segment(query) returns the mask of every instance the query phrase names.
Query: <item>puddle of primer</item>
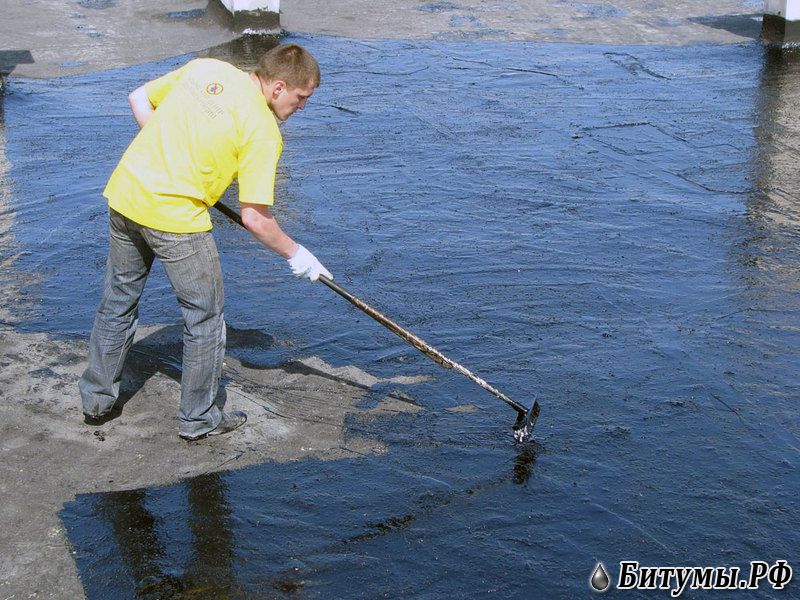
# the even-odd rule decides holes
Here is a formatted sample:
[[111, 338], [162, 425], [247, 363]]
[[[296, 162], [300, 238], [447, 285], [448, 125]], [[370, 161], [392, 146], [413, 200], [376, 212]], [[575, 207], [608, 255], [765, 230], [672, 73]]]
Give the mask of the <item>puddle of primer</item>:
[[[433, 380], [403, 390], [427, 410], [380, 421], [350, 420], [353, 433], [379, 437], [390, 446], [386, 456], [345, 461], [270, 464], [159, 489], [78, 497], [61, 512], [88, 597], [399, 598], [481, 597], [495, 592], [509, 598], [570, 597], [590, 593], [589, 579], [600, 561], [615, 583], [621, 559], [648, 565], [728, 565], [746, 568], [750, 560], [794, 560], [799, 541], [798, 411], [800, 217], [796, 157], [799, 62], [790, 54], [780, 58], [755, 44], [677, 48], [616, 47], [512, 43], [380, 42], [301, 37], [323, 64], [323, 82], [306, 109], [283, 126], [286, 148], [277, 183], [278, 217], [287, 229], [322, 259], [342, 284], [522, 403], [537, 395], [542, 407], [533, 448], [516, 448], [509, 442], [513, 411], [468, 380], [440, 368], [323, 287], [294, 280], [283, 262], [261, 250], [238, 227], [214, 217], [226, 278], [227, 320], [236, 329], [261, 331], [275, 341], [260, 353], [249, 346], [247, 359], [267, 366], [314, 355], [332, 365], [355, 365], [377, 377], [428, 374]], [[129, 89], [184, 62], [183, 57], [121, 70], [45, 81], [12, 80], [5, 101], [4, 231], [2, 279], [18, 328], [87, 336], [99, 296], [106, 245], [106, 210], [99, 192], [136, 128], [124, 101]], [[179, 313], [162, 272], [155, 270], [145, 293], [141, 323], [174, 323]], [[445, 410], [473, 404], [475, 411]]]

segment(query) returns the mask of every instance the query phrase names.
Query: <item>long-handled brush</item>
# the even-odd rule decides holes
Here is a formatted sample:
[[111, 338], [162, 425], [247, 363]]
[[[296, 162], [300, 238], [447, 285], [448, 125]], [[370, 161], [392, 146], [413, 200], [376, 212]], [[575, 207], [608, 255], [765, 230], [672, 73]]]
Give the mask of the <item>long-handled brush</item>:
[[[318, 280], [385, 327], [409, 343], [444, 368], [454, 369], [497, 397], [516, 410], [518, 414], [517, 419], [513, 427], [513, 434], [516, 441], [524, 441], [530, 438], [540, 411], [540, 407], [536, 398], [529, 409], [523, 405], [513, 400], [461, 365], [445, 356], [439, 351], [416, 335], [405, 329], [362, 300], [351, 293], [324, 275], [320, 275]], [[214, 206], [233, 221], [244, 227], [240, 215], [224, 204], [217, 202]]]

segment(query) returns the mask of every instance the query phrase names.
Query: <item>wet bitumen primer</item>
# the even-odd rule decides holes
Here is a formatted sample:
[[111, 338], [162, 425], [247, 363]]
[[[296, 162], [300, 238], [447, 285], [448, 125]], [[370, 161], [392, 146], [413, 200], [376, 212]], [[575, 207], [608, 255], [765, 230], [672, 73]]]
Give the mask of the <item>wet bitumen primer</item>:
[[[796, 367], [800, 358], [797, 127], [800, 64], [793, 55], [765, 50], [757, 44], [670, 48], [366, 40], [301, 38], [323, 64], [323, 84], [305, 110], [283, 126], [286, 148], [278, 179], [278, 217], [346, 286], [521, 400], [534, 389], [544, 410], [531, 445], [509, 443], [508, 413], [466, 379], [450, 376], [321, 287], [299, 286], [279, 259], [267, 255], [234, 225], [216, 217], [215, 229], [226, 278], [226, 319], [236, 331], [261, 332], [273, 345], [229, 345], [253, 364], [280, 366], [313, 354], [334, 365], [355, 365], [378, 376], [430, 374], [430, 380], [403, 389], [424, 411], [373, 421], [351, 416], [346, 435], [372, 436], [388, 445], [385, 455], [275, 463], [198, 478], [161, 488], [79, 495], [61, 512], [87, 598], [576, 598], [594, 594], [589, 578], [601, 561], [613, 586], [622, 559], [649, 565], [747, 566], [750, 560], [796, 560], [800, 527]], [[21, 290], [14, 303], [16, 327], [71, 335], [87, 335], [99, 296], [106, 245], [106, 210], [99, 192], [136, 128], [124, 100], [128, 90], [186, 61], [182, 57], [121, 70], [46, 81], [12, 80], [4, 102], [7, 178], [3, 209], [14, 221], [2, 251], [18, 258], [1, 269], [4, 288]], [[155, 271], [145, 293], [141, 323], [173, 323], [178, 312], [163, 273]], [[368, 393], [363, 406], [375, 405], [386, 392]]]

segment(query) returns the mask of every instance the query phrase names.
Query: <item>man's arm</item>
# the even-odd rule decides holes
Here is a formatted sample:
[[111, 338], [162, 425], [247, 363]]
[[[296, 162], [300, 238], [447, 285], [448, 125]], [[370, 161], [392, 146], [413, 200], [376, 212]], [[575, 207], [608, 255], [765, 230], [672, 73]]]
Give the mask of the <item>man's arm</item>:
[[297, 243], [283, 231], [266, 205], [241, 203], [241, 212], [242, 222], [247, 230], [263, 244], [270, 249], [287, 259], [292, 272], [299, 277], [306, 277], [312, 281], [316, 281], [322, 274], [333, 280], [332, 275], [319, 261], [316, 257], [303, 246]]
[[270, 211], [268, 206], [255, 204], [241, 203], [241, 210], [242, 221], [247, 230], [263, 244], [286, 259], [290, 259], [296, 253], [298, 244], [283, 231]]
[[128, 95], [128, 99], [134, 116], [140, 128], [143, 128], [145, 124], [154, 113], [155, 109], [148, 96], [144, 86], [140, 86]]

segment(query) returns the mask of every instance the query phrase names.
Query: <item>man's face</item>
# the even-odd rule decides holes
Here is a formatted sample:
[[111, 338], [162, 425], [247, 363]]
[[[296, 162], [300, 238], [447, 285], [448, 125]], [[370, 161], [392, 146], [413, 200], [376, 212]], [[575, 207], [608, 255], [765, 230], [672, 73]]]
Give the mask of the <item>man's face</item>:
[[285, 121], [298, 110], [304, 109], [307, 101], [312, 95], [314, 91], [314, 86], [290, 88], [284, 82], [277, 82], [281, 85], [276, 85], [273, 89], [273, 95], [271, 104], [271, 108], [276, 117], [281, 121]]

